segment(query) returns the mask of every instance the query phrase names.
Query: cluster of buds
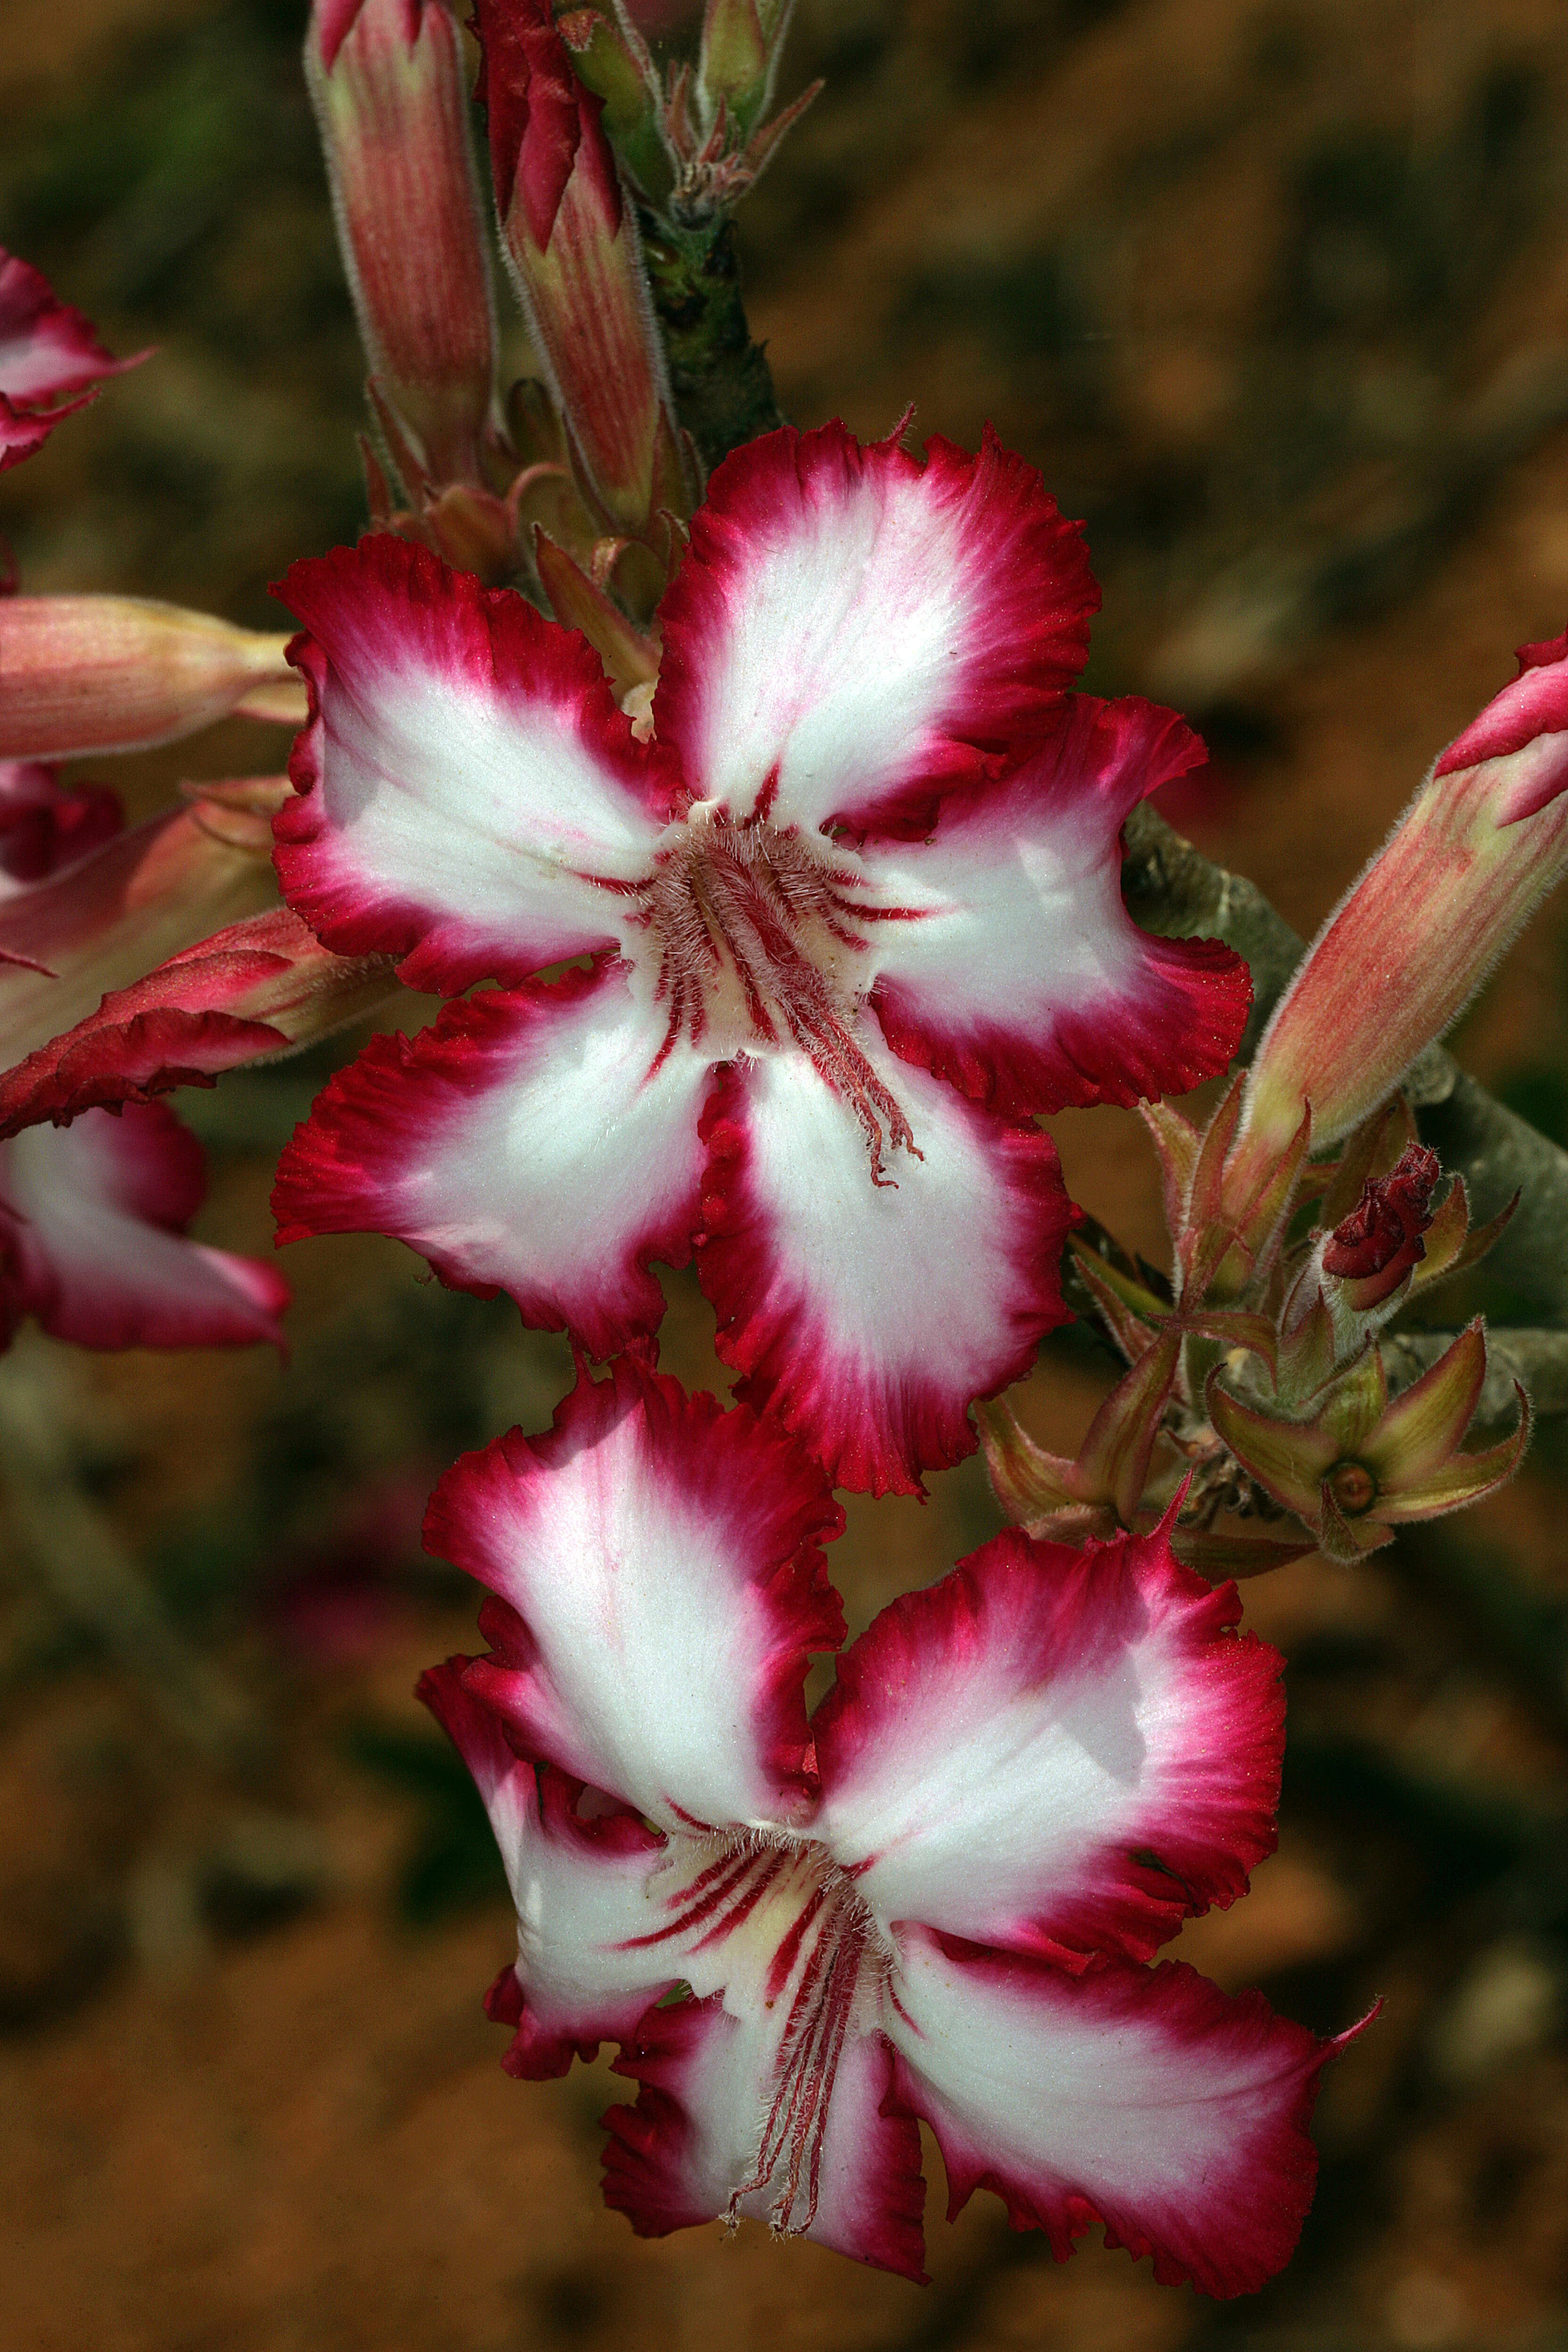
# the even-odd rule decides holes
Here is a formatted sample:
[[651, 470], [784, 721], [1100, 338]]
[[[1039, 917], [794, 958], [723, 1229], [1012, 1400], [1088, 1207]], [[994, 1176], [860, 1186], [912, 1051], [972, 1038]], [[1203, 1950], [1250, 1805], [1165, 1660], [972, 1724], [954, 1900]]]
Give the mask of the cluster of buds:
[[606, 125], [633, 182], [647, 199], [666, 201], [673, 220], [692, 228], [729, 210], [761, 174], [786, 132], [819, 94], [822, 84], [814, 82], [782, 111], [765, 122], [795, 0], [706, 0], [697, 58], [669, 61], [661, 71], [624, 0], [557, 0], [556, 29], [572, 49], [578, 76], [605, 102]]
[[[1182, 1556], [1214, 1575], [1256, 1574], [1315, 1547], [1349, 1560], [1390, 1542], [1397, 1525], [1457, 1509], [1501, 1486], [1523, 1459], [1531, 1412], [1521, 1387], [1513, 1431], [1489, 1446], [1467, 1447], [1488, 1367], [1484, 1326], [1474, 1321], [1414, 1385], [1392, 1399], [1377, 1334], [1412, 1300], [1477, 1264], [1501, 1234], [1514, 1204], [1475, 1228], [1462, 1177], [1447, 1183], [1397, 1088], [1414, 1063], [1463, 1009], [1530, 914], [1568, 870], [1568, 637], [1521, 649], [1519, 675], [1439, 759], [1398, 827], [1328, 919], [1268, 1024], [1250, 1074], [1237, 1074], [1201, 1132], [1167, 1104], [1143, 1107], [1160, 1166], [1174, 1266], [1169, 1284], [1123, 1254], [1073, 1237], [1079, 1275], [1100, 1324], [1131, 1363], [1071, 1462], [1037, 1447], [1004, 1406], [983, 1407], [991, 1474], [1005, 1508], [1038, 1534], [1148, 1527], [1181, 1492], [1175, 1546]], [[1287, 1526], [1262, 1539], [1217, 1523], [1234, 1515]]]

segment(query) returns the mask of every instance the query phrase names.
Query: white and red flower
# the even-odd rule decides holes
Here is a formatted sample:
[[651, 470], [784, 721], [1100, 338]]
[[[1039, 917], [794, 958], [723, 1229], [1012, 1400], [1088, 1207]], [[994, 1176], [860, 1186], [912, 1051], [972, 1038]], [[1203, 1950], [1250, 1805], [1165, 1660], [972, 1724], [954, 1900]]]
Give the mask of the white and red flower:
[[53, 1336], [95, 1349], [281, 1344], [279, 1318], [289, 1295], [272, 1266], [190, 1240], [185, 1230], [205, 1195], [205, 1157], [198, 1140], [163, 1103], [84, 1111], [68, 1126], [35, 1125], [0, 1142], [0, 1346], [8, 1341], [18, 1321], [30, 1314]]
[[[63, 791], [42, 763], [0, 764], [0, 1347], [29, 1313], [55, 1336], [96, 1348], [277, 1343], [289, 1290], [271, 1266], [190, 1241], [184, 1232], [205, 1191], [201, 1146], [164, 1105], [134, 1098], [121, 1113], [100, 1107], [217, 1066], [230, 1031], [243, 1032], [252, 1052], [289, 1039], [257, 1019], [256, 952], [242, 967], [252, 991], [224, 1030], [210, 974], [242, 968], [237, 953], [201, 961], [206, 991], [188, 1015], [166, 1010], [156, 977], [125, 992], [134, 1001], [117, 1023], [115, 989], [218, 920], [270, 897], [270, 879], [243, 811], [180, 809], [121, 832], [114, 796], [99, 786]], [[275, 907], [268, 936], [294, 919]], [[266, 1010], [284, 992], [269, 971]]]
[[[891, 442], [865, 448], [837, 426], [754, 442], [719, 468], [659, 617], [663, 651], [651, 741], [639, 740], [583, 638], [384, 536], [292, 569], [281, 592], [308, 630], [295, 649], [314, 704], [291, 771], [301, 794], [278, 815], [278, 867], [288, 900], [338, 952], [395, 952], [410, 984], [455, 994], [496, 981], [414, 1040], [379, 1040], [331, 1087], [283, 1159], [276, 1198], [283, 1235], [371, 1228], [408, 1241], [454, 1286], [511, 1294], [526, 1315], [605, 1356], [657, 1328], [663, 1302], [647, 1261], [684, 1262], [693, 1247], [743, 1395], [795, 1427], [846, 1486], [906, 1489], [973, 1448], [968, 1402], [1017, 1377], [1062, 1309], [1057, 1260], [1073, 1214], [1036, 1112], [1183, 1089], [1226, 1065], [1248, 1001], [1245, 966], [1215, 944], [1147, 937], [1127, 917], [1119, 888], [1119, 828], [1135, 801], [1203, 756], [1182, 722], [1145, 703], [1068, 697], [1097, 599], [1082, 544], [1026, 465], [989, 438], [977, 458], [937, 440], [923, 467]], [[586, 955], [591, 963], [552, 981], [540, 968]]]
[[89, 321], [77, 310], [60, 301], [39, 271], [0, 247], [0, 470], [37, 452], [60, 420], [92, 401], [102, 380], [138, 365], [148, 352], [118, 361], [101, 346]]
[[935, 1586], [894, 1602], [839, 1659], [837, 1685], [808, 1722], [802, 1693], [808, 1654], [835, 1646], [845, 1628], [820, 1549], [844, 1524], [820, 1470], [784, 1433], [622, 1359], [601, 1385], [583, 1377], [542, 1438], [515, 1433], [454, 1465], [432, 1500], [426, 1542], [482, 1581], [488, 1656], [449, 1661], [421, 1686], [472, 1769], [494, 1824], [518, 1910], [518, 1957], [491, 1989], [489, 2012], [516, 2029], [508, 2070], [548, 2078], [610, 2040], [642, 2095], [607, 2116], [606, 2196], [643, 2235], [742, 2214], [918, 2278], [922, 2256], [919, 2119], [937, 2136], [956, 2209], [984, 2185], [1063, 2252], [1089, 2227], [1215, 2295], [1255, 2289], [1288, 2258], [1311, 2193], [1316, 2158], [1305, 2128], [1330, 2043], [1174, 1964], [1142, 1965], [1189, 1914], [1234, 1899], [1271, 1844], [1284, 1717], [1277, 1654], [1235, 1627], [1240, 1603], [1177, 1565], [1161, 1531], [1072, 1550], [1005, 1531]]

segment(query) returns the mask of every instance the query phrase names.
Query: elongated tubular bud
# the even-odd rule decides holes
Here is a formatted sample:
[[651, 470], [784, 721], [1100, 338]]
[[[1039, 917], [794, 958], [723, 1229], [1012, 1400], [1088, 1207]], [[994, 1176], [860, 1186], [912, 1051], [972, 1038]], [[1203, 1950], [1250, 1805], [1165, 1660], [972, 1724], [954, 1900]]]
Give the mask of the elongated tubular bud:
[[1568, 637], [1520, 651], [1521, 674], [1439, 759], [1396, 828], [1325, 923], [1264, 1033], [1244, 1099], [1240, 1129], [1226, 1176], [1227, 1197], [1285, 1149], [1310, 1100], [1314, 1150], [1358, 1127], [1394, 1091], [1421, 1051], [1454, 1022], [1541, 901], [1568, 872]]
[[614, 530], [637, 537], [647, 534], [661, 507], [684, 514], [689, 509], [638, 235], [601, 121], [603, 102], [579, 83], [544, 0], [478, 0], [477, 20], [485, 53], [480, 94], [488, 110], [491, 163], [504, 251], [537, 352], [550, 375], [585, 485]]
[[341, 248], [372, 376], [437, 484], [481, 481], [479, 447], [495, 397], [495, 320], [482, 203], [470, 140], [465, 61], [459, 30], [441, 0], [315, 0], [306, 42], [306, 74], [321, 130]]
[[63, 758], [83, 753], [135, 751], [178, 740], [226, 717], [257, 688], [289, 685], [292, 676], [284, 656], [289, 637], [245, 631], [214, 616], [149, 600], [88, 594], [0, 599], [0, 758]]
[[738, 131], [737, 144], [742, 143], [769, 101], [795, 0], [707, 0], [696, 86], [706, 126], [713, 123], [721, 104]]

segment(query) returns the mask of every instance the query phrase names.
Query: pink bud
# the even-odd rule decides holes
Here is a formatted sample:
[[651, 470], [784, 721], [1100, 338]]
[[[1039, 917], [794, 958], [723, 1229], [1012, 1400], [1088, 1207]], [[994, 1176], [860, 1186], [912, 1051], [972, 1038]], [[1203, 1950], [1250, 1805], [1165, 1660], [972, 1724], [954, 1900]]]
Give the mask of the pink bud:
[[1310, 1102], [1314, 1150], [1352, 1130], [1394, 1092], [1421, 1051], [1452, 1024], [1538, 904], [1568, 870], [1568, 638], [1521, 650], [1521, 671], [1438, 761], [1396, 829], [1326, 922], [1266, 1029], [1247, 1091], [1237, 1140], [1226, 1175], [1228, 1195], [1287, 1147]]
[[[289, 637], [245, 631], [211, 615], [156, 602], [107, 595], [61, 595], [0, 599], [0, 759], [60, 759], [83, 753], [140, 750], [178, 740], [229, 714], [250, 699], [298, 686], [285, 658]], [[300, 723], [291, 702], [280, 697], [258, 714]]]
[[327, 163], [342, 254], [372, 375], [435, 483], [479, 480], [479, 445], [490, 415], [495, 376], [494, 322], [482, 207], [470, 143], [463, 50], [458, 27], [441, 0], [315, 0], [306, 46], [306, 68]]
[[48, 1118], [58, 1121], [92, 1108], [150, 1100], [179, 1085], [210, 1083], [222, 1072], [296, 1050], [379, 1010], [402, 992], [389, 957], [341, 957], [325, 949], [290, 908], [276, 906], [203, 938], [120, 989], [105, 993], [94, 1010], [43, 1044], [15, 1068], [0, 1073], [0, 1133], [8, 1134]]
[[492, 171], [505, 251], [537, 352], [549, 372], [585, 483], [615, 530], [644, 535], [662, 507], [682, 513], [689, 508], [639, 240], [601, 121], [604, 102], [580, 84], [545, 0], [478, 0], [477, 22], [485, 53], [480, 94], [488, 111]]

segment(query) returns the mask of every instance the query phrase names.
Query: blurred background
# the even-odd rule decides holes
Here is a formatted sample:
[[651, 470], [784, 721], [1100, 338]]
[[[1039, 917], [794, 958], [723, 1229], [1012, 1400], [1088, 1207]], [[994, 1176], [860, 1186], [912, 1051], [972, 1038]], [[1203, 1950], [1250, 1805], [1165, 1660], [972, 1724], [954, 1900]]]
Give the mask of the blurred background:
[[[421, 1664], [475, 1642], [471, 1595], [417, 1547], [422, 1500], [443, 1464], [511, 1423], [542, 1427], [571, 1375], [561, 1343], [521, 1332], [510, 1307], [447, 1294], [396, 1244], [347, 1238], [292, 1248], [291, 1353], [91, 1356], [43, 1342], [33, 1352], [62, 1451], [52, 1559], [15, 1525], [0, 1556], [0, 2222], [10, 2343], [29, 2352], [516, 2352], [765, 2345], [800, 2352], [933, 2352], [1049, 2343], [1068, 2352], [1542, 2351], [1568, 2341], [1568, 1443], [1551, 1428], [1509, 1494], [1351, 1570], [1310, 1559], [1247, 1589], [1247, 1620], [1288, 1654], [1291, 1733], [1279, 1849], [1242, 1906], [1186, 1931], [1180, 1954], [1327, 2032], [1387, 2005], [1324, 2086], [1319, 2198], [1295, 2263], [1263, 2295], [1216, 2307], [1090, 2242], [1063, 2268], [983, 2194], [950, 2230], [933, 2152], [928, 2291], [744, 2227], [642, 2245], [598, 2203], [596, 2116], [629, 2088], [603, 2063], [548, 2086], [508, 2082], [479, 1997], [512, 1947], [500, 1874], [463, 1772], [409, 1696]], [[1309, 931], [1377, 842], [1432, 756], [1510, 672], [1510, 649], [1568, 621], [1568, 36], [1560, 0], [801, 0], [782, 94], [822, 71], [828, 88], [740, 217], [751, 310], [792, 416], [883, 434], [912, 399], [917, 429], [973, 445], [990, 418], [1087, 524], [1106, 599], [1087, 683], [1181, 702], [1214, 754], [1165, 813]], [[291, 558], [357, 534], [361, 366], [298, 63], [305, 0], [5, 0], [0, 8], [0, 240], [40, 267], [118, 351], [160, 350], [0, 483], [0, 519], [29, 588], [138, 591], [279, 626], [265, 588]], [[1568, 1141], [1568, 952], [1559, 905], [1515, 949], [1455, 1041], [1461, 1058], [1541, 1127]], [[211, 1159], [205, 1239], [265, 1254], [271, 1160], [351, 1039], [180, 1101]], [[917, 1501], [854, 1502], [835, 1565], [856, 1626], [994, 1530], [984, 1475], [971, 1462]], [[1129, 1244], [1159, 1250], [1154, 1171], [1134, 1118], [1098, 1112], [1057, 1122], [1071, 1189]], [[276, 769], [285, 741], [238, 722], [168, 752], [95, 766], [144, 814], [183, 777]], [[1051, 1343], [1019, 1406], [1035, 1433], [1070, 1452], [1110, 1378], [1106, 1361], [1070, 1336]], [[700, 1297], [672, 1279], [666, 1366], [725, 1393]]]

